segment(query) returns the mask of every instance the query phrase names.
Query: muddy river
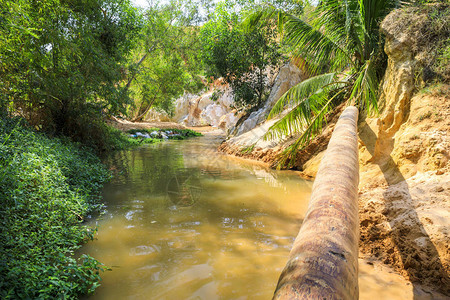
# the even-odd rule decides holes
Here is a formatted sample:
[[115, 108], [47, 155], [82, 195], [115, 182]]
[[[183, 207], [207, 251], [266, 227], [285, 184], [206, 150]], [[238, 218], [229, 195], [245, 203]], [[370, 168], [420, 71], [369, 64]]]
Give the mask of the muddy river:
[[[286, 263], [288, 254], [306, 211], [313, 182], [302, 179], [293, 171], [273, 171], [262, 165], [232, 158], [218, 154], [215, 150], [222, 136], [212, 134], [206, 136], [183, 141], [170, 141], [115, 153], [106, 160], [115, 174], [113, 181], [104, 188], [105, 214], [93, 222], [99, 229], [96, 239], [82, 248], [82, 252], [90, 254], [112, 269], [102, 274], [101, 286], [89, 299], [271, 299], [280, 273]], [[360, 299], [413, 299], [412, 286], [389, 270], [380, 270], [360, 261]]]

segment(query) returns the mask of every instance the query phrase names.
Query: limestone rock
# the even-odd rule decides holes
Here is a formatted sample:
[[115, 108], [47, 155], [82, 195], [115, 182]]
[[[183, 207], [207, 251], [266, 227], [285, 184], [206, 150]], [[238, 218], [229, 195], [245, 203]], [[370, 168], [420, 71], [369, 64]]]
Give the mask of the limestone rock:
[[222, 106], [220, 104], [212, 103], [204, 108], [199, 118], [205, 120], [208, 124], [214, 127], [218, 127], [219, 126], [221, 117], [227, 114], [227, 113], [226, 109]]
[[280, 70], [276, 78], [270, 94], [264, 106], [260, 109], [256, 111], [251, 113], [249, 117], [237, 128], [235, 130], [235, 135], [238, 136], [253, 129], [254, 128], [265, 121], [267, 116], [279, 98], [287, 91], [292, 87], [301, 82], [306, 77], [303, 73], [298, 67], [291, 63], [283, 66]]
[[172, 120], [179, 123], [188, 115], [189, 111], [190, 104], [193, 99], [198, 98], [198, 95], [188, 94], [184, 94], [182, 97], [178, 98], [175, 102], [175, 108], [174, 115], [172, 118]]
[[[231, 127], [235, 126], [238, 119], [234, 118], [233, 99], [231, 88], [225, 85], [215, 85], [215, 87], [200, 95], [185, 94], [175, 101], [175, 111], [173, 121], [177, 122], [186, 126], [208, 126], [219, 127], [226, 130]], [[218, 98], [214, 100], [213, 94], [215, 93], [219, 94]], [[231, 113], [233, 112], [228, 118], [222, 120], [223, 117]]]
[[224, 115], [220, 118], [218, 127], [226, 131], [235, 126], [235, 125], [242, 116], [243, 114], [243, 112], [239, 112], [235, 109], [231, 111]]
[[170, 116], [165, 112], [158, 111], [154, 109], [150, 109], [148, 113], [146, 115], [144, 121], [149, 122], [147, 121], [158, 122], [166, 122], [170, 121]]

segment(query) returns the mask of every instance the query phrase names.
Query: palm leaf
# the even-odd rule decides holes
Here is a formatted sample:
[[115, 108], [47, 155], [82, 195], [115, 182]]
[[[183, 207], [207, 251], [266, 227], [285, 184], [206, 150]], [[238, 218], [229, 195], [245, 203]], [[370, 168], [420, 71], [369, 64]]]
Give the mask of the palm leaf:
[[281, 168], [287, 165], [288, 168], [291, 168], [295, 162], [296, 155], [298, 151], [306, 145], [318, 134], [322, 131], [324, 123], [326, 122], [326, 114], [330, 112], [335, 106], [332, 105], [333, 101], [338, 96], [346, 90], [341, 90], [332, 97], [328, 98], [323, 98], [325, 103], [321, 106], [320, 110], [317, 111], [312, 119], [310, 119], [301, 136], [290, 146], [285, 149], [281, 154], [278, 159], [276, 163], [277, 168]]
[[[337, 73], [326, 73], [328, 74], [319, 75], [308, 79], [303, 81], [290, 89], [280, 98], [274, 106], [269, 114], [268, 119], [272, 118], [277, 115], [281, 113], [288, 105], [297, 105], [305, 101], [305, 99], [309, 97], [323, 87], [329, 85], [334, 82]], [[308, 104], [306, 101], [304, 104]]]
[[259, 25], [264, 24], [267, 20], [272, 19], [276, 19], [279, 27], [278, 28], [281, 33], [283, 29], [284, 17], [285, 13], [281, 10], [278, 9], [271, 5], [267, 4], [263, 4], [256, 9], [250, 14], [245, 18], [242, 24], [246, 30], [251, 31]]
[[367, 110], [368, 114], [373, 111], [377, 113], [378, 109], [377, 100], [378, 96], [376, 92], [379, 82], [378, 78], [376, 74], [372, 60], [368, 60], [358, 73], [355, 81], [352, 88], [350, 98], [352, 102], [353, 100], [356, 106], [363, 110]]
[[286, 14], [284, 17], [284, 30], [283, 41], [292, 53], [294, 57], [303, 57], [308, 63], [308, 68], [311, 73], [314, 74], [321, 71], [324, 66], [329, 66], [333, 70], [339, 70], [349, 64], [353, 63], [351, 57], [347, 52], [346, 49], [333, 42], [333, 37], [328, 36], [319, 30], [308, 24], [302, 20], [292, 15]]
[[343, 48], [348, 53], [358, 53], [362, 54], [363, 50], [362, 43], [364, 36], [360, 22], [358, 0], [322, 0], [315, 12], [315, 17], [313, 23], [314, 28], [318, 28], [336, 44]]
[[343, 67], [352, 62], [351, 57], [342, 46], [335, 43], [333, 38], [326, 35], [316, 28], [305, 22], [299, 18], [291, 14], [282, 11], [270, 5], [266, 4], [259, 7], [260, 8], [251, 14], [243, 21], [243, 25], [249, 30], [251, 30], [260, 24], [262, 24], [269, 19], [277, 19], [279, 31], [283, 33], [283, 41], [286, 45], [294, 57], [303, 57], [308, 63], [308, 69], [313, 75], [322, 69], [326, 65], [332, 64], [332, 69], [338, 69]]
[[319, 92], [314, 94], [300, 102], [284, 116], [269, 128], [265, 135], [263, 137], [264, 140], [282, 139], [285, 137], [304, 130], [307, 125], [312, 117], [319, 112], [322, 107], [326, 102], [328, 91], [322, 90]]
[[380, 41], [379, 26], [380, 22], [386, 17], [389, 12], [396, 8], [408, 5], [415, 0], [358, 0], [360, 20], [364, 31], [365, 39], [364, 43], [365, 47], [364, 58], [369, 60], [371, 53], [378, 47], [379, 39]]

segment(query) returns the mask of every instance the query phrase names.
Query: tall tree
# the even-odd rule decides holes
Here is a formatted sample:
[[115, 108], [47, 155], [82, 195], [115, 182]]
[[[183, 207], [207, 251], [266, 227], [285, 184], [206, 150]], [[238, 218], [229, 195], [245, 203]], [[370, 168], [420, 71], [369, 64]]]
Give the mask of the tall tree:
[[264, 26], [251, 31], [245, 31], [241, 24], [241, 14], [237, 11], [249, 9], [233, 1], [225, 1], [218, 4], [214, 13], [211, 18], [201, 29], [202, 57], [206, 67], [206, 75], [216, 78], [223, 77], [225, 82], [229, 84], [233, 90], [235, 105], [241, 108], [255, 107], [261, 104], [267, 91], [267, 83], [268, 79], [267, 72], [270, 66], [275, 67], [280, 58], [273, 28], [269, 26]]
[[204, 86], [198, 75], [201, 71], [201, 65], [198, 56], [199, 48], [198, 37], [198, 29], [196, 25], [199, 21], [199, 16], [197, 8], [191, 1], [171, 1], [170, 3], [162, 5], [155, 3], [144, 12], [144, 19], [145, 25], [140, 35], [139, 46], [134, 50], [132, 60], [138, 63], [131, 63], [129, 78], [125, 89], [130, 89], [135, 104], [129, 109], [134, 121], [141, 121], [152, 107], [163, 110], [170, 113], [173, 107], [173, 100], [187, 90], [196, 91]]
[[[3, 40], [0, 46], [3, 66], [0, 71], [0, 88], [10, 108], [14, 108], [16, 112], [24, 114], [32, 124], [60, 134], [76, 136], [92, 117], [98, 118], [103, 113], [116, 113], [125, 109], [126, 97], [120, 97], [118, 82], [124, 77], [123, 66], [135, 40], [136, 34], [140, 28], [140, 17], [128, 0], [55, 0], [33, 1], [19, 0], [12, 4], [8, 1], [2, 0], [1, 5], [2, 16], [0, 29]], [[13, 33], [20, 33], [16, 38]]]

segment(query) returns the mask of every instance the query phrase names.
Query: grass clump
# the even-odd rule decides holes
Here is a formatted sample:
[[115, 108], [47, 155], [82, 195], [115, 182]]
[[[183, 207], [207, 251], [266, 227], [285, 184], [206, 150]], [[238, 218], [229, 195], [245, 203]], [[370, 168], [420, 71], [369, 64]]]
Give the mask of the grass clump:
[[74, 251], [87, 241], [93, 239], [94, 230], [80, 224], [88, 213], [99, 210], [101, 206], [99, 192], [103, 184], [110, 176], [98, 158], [88, 149], [74, 144], [67, 139], [49, 138], [26, 127], [21, 119], [0, 118], [0, 202], [0, 299], [33, 299], [76, 298], [79, 294], [92, 292], [99, 284], [99, 272], [104, 269], [99, 262], [90, 256], [84, 255], [77, 260], [74, 256]]
[[[133, 135], [137, 133], [145, 133], [150, 135], [156, 139], [162, 139], [164, 134], [168, 139], [179, 140], [183, 140], [192, 137], [202, 136], [202, 134], [193, 130], [187, 129], [175, 129], [177, 128], [165, 129], [152, 128], [148, 129], [131, 129], [126, 132]], [[146, 140], [150, 140], [148, 139], [143, 139]]]
[[439, 82], [450, 82], [450, 3], [430, 1], [416, 6], [409, 6], [401, 10], [396, 11], [390, 19], [388, 25], [384, 20], [385, 26], [392, 36], [404, 36], [408, 37], [408, 49], [413, 55], [414, 59], [417, 63], [415, 76], [416, 86], [420, 89], [427, 85]]
[[107, 151], [116, 150], [123, 150], [132, 147], [138, 146], [144, 144], [150, 144], [158, 141], [155, 139], [139, 139], [133, 138], [119, 130], [110, 126], [105, 125], [103, 132], [105, 136], [105, 140], [107, 141], [106, 146], [103, 148]]
[[82, 129], [74, 135], [67, 135], [71, 140], [78, 142], [94, 150], [98, 154], [99, 154], [116, 150], [123, 150], [135, 146], [141, 145], [142, 142], [129, 137], [121, 131], [107, 124], [102, 120], [96, 119], [84, 122], [83, 125], [78, 125], [78, 127]]

